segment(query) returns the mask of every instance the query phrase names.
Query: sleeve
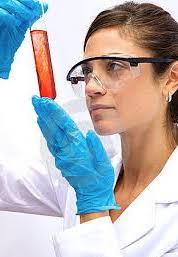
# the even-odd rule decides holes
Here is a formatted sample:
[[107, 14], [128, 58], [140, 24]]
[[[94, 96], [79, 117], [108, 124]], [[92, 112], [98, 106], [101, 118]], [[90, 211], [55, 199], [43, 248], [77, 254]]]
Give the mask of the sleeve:
[[54, 247], [55, 249], [56, 257], [123, 257], [123, 256], [119, 248], [117, 236], [116, 232], [112, 223], [110, 217], [104, 217], [98, 218], [88, 222], [81, 224], [79, 224], [72, 228], [66, 230], [53, 238]]
[[176, 244], [176, 246], [168, 252], [166, 253], [162, 256], [160, 257], [178, 257], [178, 244]]
[[63, 210], [65, 203], [65, 199], [67, 192], [67, 186], [63, 180], [62, 175], [61, 178], [57, 177], [52, 181], [46, 168], [40, 161], [35, 161], [29, 164], [21, 162], [19, 163], [10, 161], [8, 162], [0, 160], [0, 211], [9, 211], [43, 215], [56, 216], [63, 217]]

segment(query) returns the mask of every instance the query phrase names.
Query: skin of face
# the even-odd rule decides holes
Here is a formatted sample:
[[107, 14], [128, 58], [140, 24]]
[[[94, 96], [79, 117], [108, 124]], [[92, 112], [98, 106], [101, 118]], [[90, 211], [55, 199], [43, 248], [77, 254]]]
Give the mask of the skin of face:
[[[114, 89], [109, 89], [104, 94], [102, 88], [98, 86], [97, 82], [92, 78], [86, 87], [86, 101], [94, 127], [97, 133], [101, 135], [109, 135], [118, 133], [121, 135], [128, 132], [134, 135], [137, 131], [145, 131], [152, 126], [156, 126], [165, 122], [166, 103], [165, 98], [162, 93], [162, 89], [154, 78], [152, 64], [139, 64], [139, 69], [140, 71], [139, 76], [130, 78], [115, 86]], [[114, 53], [119, 53], [132, 56], [143, 57], [150, 57], [152, 56], [150, 51], [137, 46], [133, 39], [126, 35], [119, 33], [119, 29], [115, 27], [102, 29], [95, 32], [89, 39], [86, 46], [84, 56], [85, 58], [90, 57], [106, 55]], [[97, 65], [93, 65], [93, 71], [99, 78], [103, 78], [101, 72]], [[100, 104], [110, 108], [101, 108], [91, 112], [91, 106]]]

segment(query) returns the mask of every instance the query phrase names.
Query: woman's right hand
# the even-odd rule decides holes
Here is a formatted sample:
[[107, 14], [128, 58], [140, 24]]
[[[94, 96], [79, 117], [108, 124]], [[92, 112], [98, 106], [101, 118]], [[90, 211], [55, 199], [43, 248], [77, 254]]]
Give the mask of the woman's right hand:
[[114, 170], [104, 148], [103, 147], [101, 142], [97, 135], [92, 131], [88, 132], [85, 138], [82, 133], [67, 113], [55, 102], [51, 99], [47, 98], [40, 98], [35, 95], [32, 100], [35, 110], [38, 116], [38, 124], [47, 142], [48, 147], [55, 159], [56, 166], [69, 183], [74, 189], [76, 193], [78, 214], [95, 213], [107, 211], [111, 209], [119, 209], [119, 207], [116, 203], [113, 190], [114, 178]]
[[[41, 3], [37, 0], [0, 0], [0, 78], [7, 79], [9, 75], [11, 69], [11, 65], [13, 62], [15, 53], [20, 46], [25, 37], [25, 34], [28, 28], [30, 28], [35, 21], [41, 16], [42, 12]], [[48, 6], [44, 2], [44, 10], [46, 13]]]

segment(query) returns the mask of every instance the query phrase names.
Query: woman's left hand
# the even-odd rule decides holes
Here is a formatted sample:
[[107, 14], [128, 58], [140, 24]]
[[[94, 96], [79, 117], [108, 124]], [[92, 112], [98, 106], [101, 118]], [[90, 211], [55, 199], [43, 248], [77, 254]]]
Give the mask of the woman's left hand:
[[[0, 78], [8, 79], [11, 68], [11, 64], [13, 63], [14, 57], [16, 52], [25, 38], [25, 34], [28, 28], [30, 28], [35, 21], [39, 19], [42, 15], [42, 7], [40, 1], [36, 0], [0, 0]], [[43, 4], [44, 12], [46, 12], [48, 8], [48, 4], [44, 2]]]
[[114, 170], [104, 148], [100, 140], [94, 132], [90, 131], [87, 134], [86, 139], [83, 135], [69, 115], [54, 101], [48, 98], [40, 98], [35, 96], [31, 99], [38, 117], [38, 124], [47, 142], [48, 147], [55, 159], [56, 166], [74, 189], [77, 197], [77, 206], [78, 214], [91, 213], [105, 211], [111, 209], [119, 209], [119, 207], [115, 200], [113, 189], [114, 179]]

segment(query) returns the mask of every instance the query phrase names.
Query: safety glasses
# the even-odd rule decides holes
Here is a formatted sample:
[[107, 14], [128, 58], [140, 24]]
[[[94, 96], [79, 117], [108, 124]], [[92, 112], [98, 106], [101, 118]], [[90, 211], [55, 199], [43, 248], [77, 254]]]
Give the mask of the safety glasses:
[[81, 97], [85, 97], [86, 86], [88, 86], [90, 81], [92, 80], [105, 91], [109, 89], [113, 89], [118, 88], [119, 85], [123, 85], [124, 82], [138, 77], [140, 74], [140, 69], [139, 64], [144, 63], [171, 63], [178, 59], [178, 56], [172, 57], [162, 57], [158, 58], [150, 57], [129, 57], [118, 55], [109, 55], [107, 56], [98, 56], [84, 59], [73, 66], [70, 70], [67, 75], [67, 81], [70, 81], [73, 89], [76, 95]]

